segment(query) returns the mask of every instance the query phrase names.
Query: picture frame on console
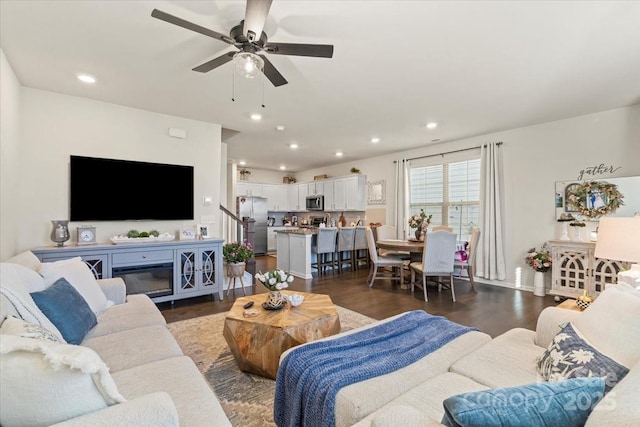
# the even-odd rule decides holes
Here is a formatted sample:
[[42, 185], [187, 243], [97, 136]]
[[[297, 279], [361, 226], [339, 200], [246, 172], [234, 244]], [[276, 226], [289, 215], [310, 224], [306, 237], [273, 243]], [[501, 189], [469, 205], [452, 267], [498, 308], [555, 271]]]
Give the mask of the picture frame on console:
[[211, 236], [209, 224], [198, 224], [197, 226], [197, 230], [198, 236], [202, 239], [207, 239], [211, 238]]
[[184, 228], [179, 230], [179, 240], [195, 240], [197, 237], [197, 229], [195, 228]]

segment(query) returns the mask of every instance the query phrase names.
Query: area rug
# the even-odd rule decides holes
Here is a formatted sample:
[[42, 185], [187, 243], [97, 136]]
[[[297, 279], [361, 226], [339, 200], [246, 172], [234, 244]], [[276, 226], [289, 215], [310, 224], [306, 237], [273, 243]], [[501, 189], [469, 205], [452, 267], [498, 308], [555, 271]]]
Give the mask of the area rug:
[[[170, 323], [168, 327], [186, 355], [192, 358], [213, 389], [233, 426], [259, 427], [264, 426], [275, 426], [273, 419], [273, 399], [276, 381], [255, 375], [244, 373], [239, 370], [222, 334], [226, 312], [187, 320]], [[342, 332], [372, 323], [374, 319], [336, 305], [340, 320]]]

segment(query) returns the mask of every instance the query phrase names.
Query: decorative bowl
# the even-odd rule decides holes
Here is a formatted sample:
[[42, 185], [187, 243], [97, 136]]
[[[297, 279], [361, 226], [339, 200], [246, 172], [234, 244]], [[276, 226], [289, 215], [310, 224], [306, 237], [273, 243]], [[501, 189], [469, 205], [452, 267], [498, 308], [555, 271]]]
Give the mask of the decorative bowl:
[[303, 303], [304, 297], [305, 296], [298, 294], [293, 294], [291, 295], [287, 295], [286, 297], [290, 304], [294, 307], [296, 307]]
[[582, 310], [584, 310], [589, 307], [592, 302], [593, 301], [585, 301], [580, 299], [576, 299], [576, 305]]

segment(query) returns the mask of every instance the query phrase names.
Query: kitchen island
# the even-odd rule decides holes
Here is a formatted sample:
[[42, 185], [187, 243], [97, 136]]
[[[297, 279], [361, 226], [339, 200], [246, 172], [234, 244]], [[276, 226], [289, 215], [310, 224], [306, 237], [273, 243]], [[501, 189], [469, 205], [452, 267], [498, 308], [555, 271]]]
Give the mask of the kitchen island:
[[314, 262], [315, 256], [311, 251], [313, 235], [317, 234], [317, 229], [313, 228], [289, 228], [281, 230], [277, 230], [277, 268], [281, 269], [288, 272], [294, 276], [304, 279], [312, 279], [311, 269], [312, 270], [311, 264]]

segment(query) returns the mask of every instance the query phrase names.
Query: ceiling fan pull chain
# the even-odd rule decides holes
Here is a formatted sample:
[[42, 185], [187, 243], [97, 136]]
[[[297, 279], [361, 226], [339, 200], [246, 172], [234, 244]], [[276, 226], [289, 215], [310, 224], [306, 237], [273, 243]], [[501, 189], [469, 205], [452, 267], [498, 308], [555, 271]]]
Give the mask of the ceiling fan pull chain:
[[262, 105], [261, 103], [262, 108], [265, 108], [265, 77], [263, 72], [262, 75]]
[[235, 102], [235, 71], [236, 70], [232, 69], [232, 102]]

